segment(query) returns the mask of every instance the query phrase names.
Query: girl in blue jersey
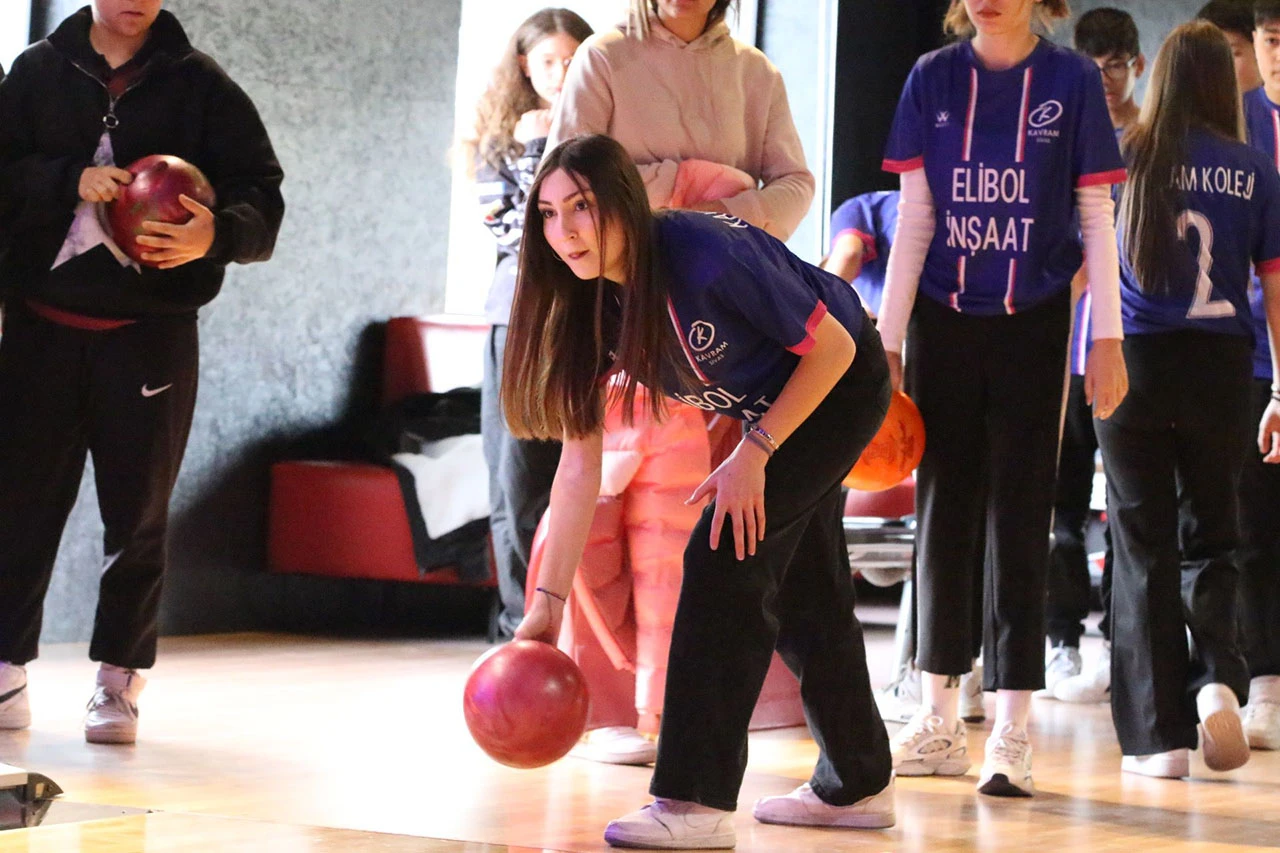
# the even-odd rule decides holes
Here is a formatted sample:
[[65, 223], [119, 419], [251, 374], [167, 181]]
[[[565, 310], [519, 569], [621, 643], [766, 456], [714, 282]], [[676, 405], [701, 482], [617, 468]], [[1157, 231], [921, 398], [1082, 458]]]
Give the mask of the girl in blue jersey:
[[969, 38], [920, 58], [905, 85], [887, 147], [885, 169], [901, 174], [902, 200], [879, 322], [895, 386], [902, 383], [904, 339], [906, 384], [926, 420], [927, 447], [917, 474], [919, 666], [923, 672], [922, 710], [893, 740], [895, 769], [902, 775], [960, 775], [971, 766], [958, 709], [960, 676], [970, 669], [972, 577], [984, 528], [987, 542], [985, 686], [997, 691], [996, 718], [979, 782], [979, 792], [1028, 797], [1033, 791], [1027, 724], [1032, 692], [1044, 686], [1045, 592], [1051, 514], [1070, 317], [1071, 282], [1084, 258], [1091, 289], [1094, 347], [1085, 382], [1096, 414], [1106, 417], [1125, 395], [1111, 185], [1125, 178], [1096, 66], [1089, 59], [1036, 36], [1032, 24], [1069, 15], [1066, 0], [952, 0], [946, 24]]
[[[1238, 543], [1237, 496], [1251, 431], [1249, 401], [1254, 336], [1248, 298], [1251, 262], [1262, 279], [1272, 340], [1280, 323], [1280, 177], [1266, 156], [1243, 143], [1243, 122], [1230, 49], [1220, 30], [1204, 21], [1175, 28], [1160, 50], [1139, 122], [1124, 138], [1131, 177], [1121, 204], [1122, 282], [1126, 358], [1133, 384], [1129, 396], [1111, 419], [1097, 423], [1108, 479], [1108, 509], [1114, 546], [1112, 605], [1113, 680], [1112, 710], [1126, 771], [1168, 778], [1189, 774], [1188, 750], [1197, 746], [1197, 714], [1205, 763], [1214, 770], [1240, 767], [1250, 757], [1237, 702], [1248, 693], [1249, 675], [1236, 636], [1237, 569], [1232, 553]], [[1272, 401], [1263, 413], [1260, 433], [1272, 461], [1280, 460], [1280, 403]], [[1186, 627], [1195, 641], [1188, 650]]]
[[[525, 230], [503, 380], [502, 405], [514, 434], [565, 440], [553, 488], [540, 585], [516, 637], [554, 640], [599, 494], [602, 419], [606, 397], [621, 398], [628, 414], [639, 385], [745, 422], [738, 447], [688, 499], [713, 496], [685, 550], [683, 584], [674, 624], [657, 760], [650, 791], [657, 801], [609, 825], [604, 837], [613, 845], [677, 849], [733, 847], [732, 815], [745, 769], [748, 723], [775, 647], [801, 680], [802, 701], [821, 756], [810, 782], [788, 795], [761, 799], [753, 814], [764, 823], [880, 828], [894, 823], [889, 741], [872, 698], [841, 521], [841, 481], [878, 428], [889, 403], [888, 370], [878, 336], [854, 292], [842, 280], [798, 260], [779, 240], [727, 214], [650, 211], [640, 176], [622, 145], [603, 135], [568, 140], [547, 155], [528, 197], [542, 224]], [[662, 416], [662, 401], [654, 394], [651, 415]]]

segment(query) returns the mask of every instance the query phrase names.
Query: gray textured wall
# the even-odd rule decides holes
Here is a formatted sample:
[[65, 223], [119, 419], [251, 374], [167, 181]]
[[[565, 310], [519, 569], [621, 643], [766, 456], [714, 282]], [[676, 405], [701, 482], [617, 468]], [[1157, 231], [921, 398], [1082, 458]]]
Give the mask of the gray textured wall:
[[[191, 440], [172, 505], [171, 564], [161, 627], [169, 633], [297, 625], [297, 609], [322, 611], [361, 598], [339, 582], [271, 577], [262, 573], [268, 462], [279, 456], [328, 446], [323, 430], [372, 406], [377, 345], [365, 329], [388, 316], [441, 310], [450, 179], [445, 160], [452, 124], [460, 0], [277, 0], [260, 4], [237, 0], [170, 0], [165, 6], [180, 18], [196, 46], [214, 56], [257, 103], [283, 166], [288, 209], [275, 257], [266, 264], [230, 268], [222, 295], [201, 313], [201, 385]], [[85, 639], [91, 626], [101, 559], [101, 528], [90, 470], [69, 522], [46, 607], [45, 641]], [[48, 18], [55, 23], [83, 3], [48, 2]]]

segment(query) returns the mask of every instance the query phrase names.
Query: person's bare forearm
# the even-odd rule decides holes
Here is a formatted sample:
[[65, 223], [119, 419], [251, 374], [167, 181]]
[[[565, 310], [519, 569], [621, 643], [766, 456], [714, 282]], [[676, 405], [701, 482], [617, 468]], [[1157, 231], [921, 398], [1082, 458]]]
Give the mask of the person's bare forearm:
[[856, 353], [856, 345], [844, 327], [828, 313], [822, 319], [813, 333], [815, 341], [813, 348], [803, 356], [774, 403], [758, 424], [780, 445], [809, 417], [851, 365]]
[[600, 487], [601, 471], [602, 433], [597, 433], [586, 438], [565, 440], [551, 492], [546, 543], [537, 585], [563, 597], [567, 596], [584, 549], [593, 518]]

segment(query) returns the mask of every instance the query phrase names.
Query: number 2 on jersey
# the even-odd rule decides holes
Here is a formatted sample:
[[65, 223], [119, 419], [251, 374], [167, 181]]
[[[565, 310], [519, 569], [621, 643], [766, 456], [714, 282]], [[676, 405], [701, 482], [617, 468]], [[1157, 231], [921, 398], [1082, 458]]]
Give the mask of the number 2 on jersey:
[[1230, 317], [1236, 315], [1236, 309], [1228, 299], [1213, 299], [1213, 286], [1210, 275], [1213, 264], [1212, 252], [1213, 236], [1212, 224], [1204, 214], [1188, 209], [1182, 212], [1177, 221], [1178, 238], [1186, 241], [1188, 229], [1193, 229], [1199, 234], [1198, 269], [1195, 296], [1186, 316], [1190, 319], [1202, 319]]

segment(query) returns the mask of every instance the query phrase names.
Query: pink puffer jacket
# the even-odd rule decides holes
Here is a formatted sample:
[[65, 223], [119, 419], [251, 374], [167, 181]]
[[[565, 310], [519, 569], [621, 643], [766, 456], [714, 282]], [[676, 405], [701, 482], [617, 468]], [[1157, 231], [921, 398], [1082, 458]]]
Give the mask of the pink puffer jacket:
[[[669, 404], [667, 417], [657, 424], [647, 416], [648, 394], [636, 395], [636, 425], [624, 426], [619, 404], [606, 413], [601, 495], [565, 615], [559, 646], [581, 665], [593, 699], [588, 727], [620, 725], [654, 728], [662, 706], [671, 630], [681, 582], [683, 551], [703, 506], [686, 506], [685, 500], [710, 472], [707, 435], [701, 411], [679, 404]], [[531, 557], [528, 588], [535, 588], [546, 524], [544, 517]]]

